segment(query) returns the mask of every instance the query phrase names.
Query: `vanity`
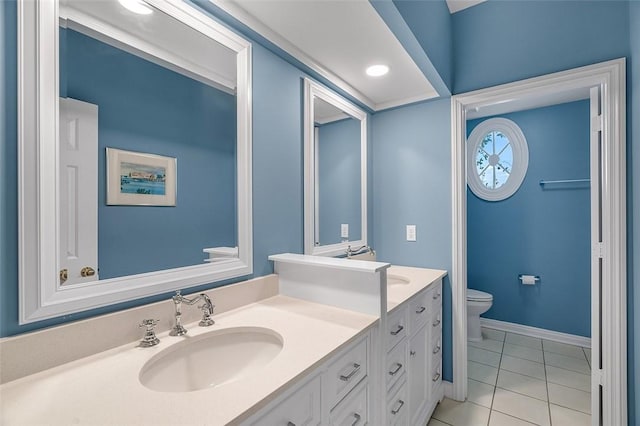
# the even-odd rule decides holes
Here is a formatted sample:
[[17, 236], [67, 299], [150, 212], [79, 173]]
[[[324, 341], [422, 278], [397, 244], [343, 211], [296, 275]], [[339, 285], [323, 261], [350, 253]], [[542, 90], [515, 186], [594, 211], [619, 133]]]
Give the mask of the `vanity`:
[[[197, 310], [185, 310], [187, 336], [169, 336], [166, 331], [159, 333], [160, 343], [152, 348], [142, 348], [133, 342], [10, 381], [0, 386], [2, 424], [155, 424], [272, 425], [415, 424], [426, 421], [443, 395], [441, 377], [441, 283], [444, 271], [402, 267], [382, 263], [286, 254], [273, 256], [280, 273], [208, 291], [209, 297], [225, 311], [214, 315], [215, 324], [210, 327], [197, 327]], [[210, 358], [196, 371], [195, 377], [208, 374], [210, 367], [227, 372], [225, 376], [217, 379], [218, 386], [201, 388], [192, 381], [171, 380], [154, 384], [144, 376], [158, 359], [201, 341], [214, 346], [222, 355]], [[79, 327], [97, 328], [94, 340], [113, 317], [164, 313], [159, 324], [170, 326], [173, 321], [171, 300], [48, 330], [4, 339], [3, 355], [16, 350], [34, 350], [53, 333], [64, 333], [70, 340]], [[343, 276], [354, 282], [338, 304], [355, 303], [352, 309], [309, 300], [325, 296], [310, 290], [324, 282], [329, 293], [340, 288], [326, 281], [328, 277], [344, 285]], [[384, 300], [356, 291], [377, 281], [380, 293], [388, 292], [384, 311], [376, 315], [363, 312], [369, 308], [379, 308]], [[316, 272], [301, 282], [293, 283], [299, 271]], [[224, 335], [236, 341], [239, 352], [234, 353]], [[9, 365], [10, 357], [3, 361], [2, 368], [23, 368]], [[299, 297], [290, 296], [291, 291], [299, 291]], [[178, 377], [190, 373], [180, 369]], [[254, 346], [241, 346], [248, 341]]]

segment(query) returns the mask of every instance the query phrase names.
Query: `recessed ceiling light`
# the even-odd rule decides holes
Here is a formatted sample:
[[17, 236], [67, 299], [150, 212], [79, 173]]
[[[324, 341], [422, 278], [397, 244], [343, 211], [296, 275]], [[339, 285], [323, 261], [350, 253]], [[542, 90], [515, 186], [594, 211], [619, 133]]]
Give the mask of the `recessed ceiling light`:
[[366, 74], [373, 77], [377, 77], [382, 76], [388, 73], [390, 68], [386, 65], [378, 64], [377, 65], [373, 65], [368, 67], [366, 70]]
[[145, 15], [152, 14], [153, 10], [147, 3], [142, 0], [118, 0], [120, 4], [128, 10], [132, 12], [138, 14]]

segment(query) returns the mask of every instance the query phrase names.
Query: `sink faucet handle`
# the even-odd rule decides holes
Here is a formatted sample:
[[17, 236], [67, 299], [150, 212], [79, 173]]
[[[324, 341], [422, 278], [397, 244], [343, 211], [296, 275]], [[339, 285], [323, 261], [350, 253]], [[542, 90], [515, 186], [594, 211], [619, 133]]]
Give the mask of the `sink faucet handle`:
[[139, 327], [147, 327], [147, 329], [154, 329], [155, 327], [159, 322], [159, 320], [157, 319], [144, 319], [139, 325]]
[[151, 347], [157, 345], [160, 341], [155, 334], [155, 327], [160, 321], [156, 319], [144, 319], [139, 325], [140, 328], [145, 327], [146, 329], [145, 334], [139, 345], [141, 347]]
[[200, 326], [204, 327], [213, 325], [216, 322], [210, 317], [214, 312], [215, 305], [213, 304], [211, 300], [206, 294], [202, 293], [199, 297], [205, 302], [198, 308], [202, 310], [203, 317], [199, 323]]

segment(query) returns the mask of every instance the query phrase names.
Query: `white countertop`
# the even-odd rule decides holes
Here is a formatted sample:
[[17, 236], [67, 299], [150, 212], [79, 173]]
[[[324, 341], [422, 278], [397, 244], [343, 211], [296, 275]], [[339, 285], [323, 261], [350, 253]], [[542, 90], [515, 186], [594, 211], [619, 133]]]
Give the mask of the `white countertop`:
[[[160, 345], [151, 348], [139, 348], [133, 343], [13, 381], [0, 386], [0, 423], [4, 425], [33, 425], [110, 424], [125, 425], [198, 424], [215, 425], [236, 424], [250, 416], [278, 395], [278, 391], [289, 385], [320, 364], [339, 348], [359, 336], [377, 322], [377, 317], [282, 296], [275, 296], [216, 316], [216, 324], [208, 328], [198, 327], [195, 323], [186, 326], [190, 336], [196, 336], [210, 331], [233, 327], [261, 327], [273, 329], [283, 337], [284, 345], [280, 354], [254, 376], [246, 377], [220, 387], [191, 392], [175, 393], [150, 391], [139, 382], [138, 375], [145, 362], [162, 350], [186, 338], [160, 334]], [[402, 275], [417, 274], [416, 268], [402, 268], [396, 273]]]
[[447, 271], [443, 270], [430, 269], [402, 266], [393, 265], [387, 269], [387, 278], [395, 276], [407, 279], [410, 282], [387, 287], [387, 311], [390, 312], [395, 308], [406, 301], [419, 292], [440, 279], [447, 275]]
[[270, 255], [268, 259], [275, 262], [289, 263], [303, 265], [337, 269], [357, 271], [371, 273], [375, 273], [385, 269], [389, 268], [390, 264], [385, 262], [370, 261], [324, 256], [306, 255], [289, 253], [284, 254]]

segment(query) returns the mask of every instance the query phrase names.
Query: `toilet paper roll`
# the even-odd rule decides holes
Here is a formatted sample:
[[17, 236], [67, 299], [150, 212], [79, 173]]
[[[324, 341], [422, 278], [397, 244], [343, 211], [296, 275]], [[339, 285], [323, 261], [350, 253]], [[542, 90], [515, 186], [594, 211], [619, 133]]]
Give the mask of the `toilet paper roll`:
[[535, 285], [536, 282], [538, 278], [536, 276], [530, 275], [520, 275], [520, 277], [519, 277], [523, 285]]

